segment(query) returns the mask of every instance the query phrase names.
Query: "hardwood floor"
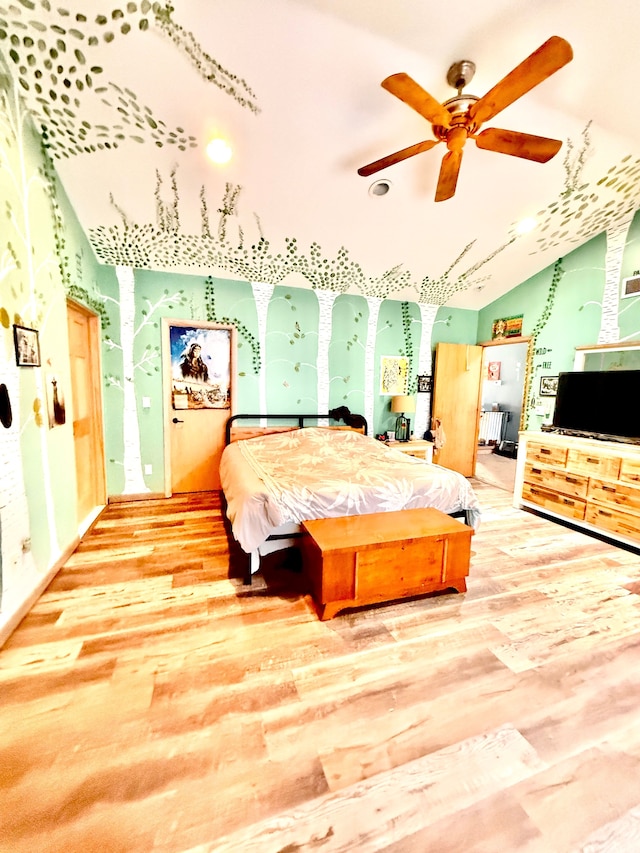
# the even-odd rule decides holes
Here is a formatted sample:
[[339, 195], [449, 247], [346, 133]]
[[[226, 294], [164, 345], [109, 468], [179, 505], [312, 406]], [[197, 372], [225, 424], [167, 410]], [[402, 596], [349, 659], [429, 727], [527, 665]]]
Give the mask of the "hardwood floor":
[[508, 492], [477, 482], [484, 517], [475, 537], [467, 593], [437, 595], [345, 614], [325, 623], [318, 620], [300, 574], [273, 563], [250, 589], [229, 572], [229, 548], [217, 494], [110, 505], [0, 653], [0, 849], [3, 853], [183, 851], [376, 851], [617, 852], [640, 850], [640, 556], [511, 507]]

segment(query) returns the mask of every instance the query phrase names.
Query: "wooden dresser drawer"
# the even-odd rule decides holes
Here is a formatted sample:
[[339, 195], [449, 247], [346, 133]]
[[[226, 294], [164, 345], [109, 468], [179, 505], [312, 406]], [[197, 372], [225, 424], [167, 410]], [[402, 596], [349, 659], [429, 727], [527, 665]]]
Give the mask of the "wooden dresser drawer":
[[568, 450], [560, 446], [546, 445], [535, 442], [528, 442], [527, 449], [526, 461], [533, 464], [538, 463], [542, 463], [552, 465], [558, 467], [564, 467], [566, 463]]
[[591, 452], [573, 449], [569, 449], [567, 457], [567, 468], [573, 471], [590, 474], [612, 479], [617, 479], [619, 475], [621, 463], [620, 457], [605, 455], [599, 453], [595, 451]]
[[603, 504], [612, 509], [620, 508], [632, 513], [640, 513], [640, 486], [629, 485], [625, 483], [608, 481], [595, 478], [589, 479], [588, 499]]
[[573, 519], [584, 520], [586, 505], [585, 501], [565, 495], [561, 494], [550, 489], [525, 482], [523, 486], [522, 496], [523, 500], [531, 502], [543, 508]]
[[621, 462], [620, 473], [619, 477], [621, 481], [640, 484], [640, 458], [636, 459], [623, 458]]
[[587, 509], [585, 520], [603, 530], [606, 530], [627, 538], [636, 540], [640, 542], [640, 517], [615, 509], [613, 509], [594, 503], [587, 505]]
[[525, 467], [524, 479], [528, 483], [575, 497], [584, 498], [587, 494], [588, 480], [587, 476], [576, 475], [563, 471], [558, 471], [540, 466], [533, 465], [528, 463]]

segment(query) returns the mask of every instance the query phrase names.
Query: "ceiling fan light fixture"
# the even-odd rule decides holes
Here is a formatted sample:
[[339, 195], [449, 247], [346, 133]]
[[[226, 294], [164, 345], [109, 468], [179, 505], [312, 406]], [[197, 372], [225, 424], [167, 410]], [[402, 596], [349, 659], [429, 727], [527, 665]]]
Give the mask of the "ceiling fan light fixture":
[[386, 195], [390, 191], [392, 184], [388, 179], [381, 179], [373, 182], [370, 186], [368, 192], [373, 197], [381, 197]]

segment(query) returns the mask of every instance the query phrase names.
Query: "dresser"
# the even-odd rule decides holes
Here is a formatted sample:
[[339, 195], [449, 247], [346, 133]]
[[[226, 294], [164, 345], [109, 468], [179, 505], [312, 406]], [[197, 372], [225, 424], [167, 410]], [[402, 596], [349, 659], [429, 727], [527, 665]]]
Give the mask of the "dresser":
[[568, 521], [590, 532], [598, 533], [621, 543], [640, 548], [640, 445], [566, 436], [553, 433], [535, 432], [522, 432], [519, 440], [514, 498], [515, 505], [534, 509], [556, 518]]
[[404, 442], [398, 441], [386, 441], [385, 444], [393, 449], [398, 450], [408, 455], [423, 459], [431, 463], [433, 459], [433, 442], [425, 440], [419, 440], [417, 439]]

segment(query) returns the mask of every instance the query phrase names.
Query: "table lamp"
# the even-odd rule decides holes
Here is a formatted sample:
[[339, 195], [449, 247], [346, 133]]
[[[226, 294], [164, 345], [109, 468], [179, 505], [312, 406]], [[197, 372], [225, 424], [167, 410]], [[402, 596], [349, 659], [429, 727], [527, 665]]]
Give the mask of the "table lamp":
[[392, 396], [391, 407], [391, 411], [395, 413], [399, 413], [396, 420], [395, 433], [395, 439], [398, 441], [408, 441], [410, 437], [410, 422], [409, 418], [405, 417], [405, 413], [411, 413], [415, 412], [415, 397], [407, 395]]

